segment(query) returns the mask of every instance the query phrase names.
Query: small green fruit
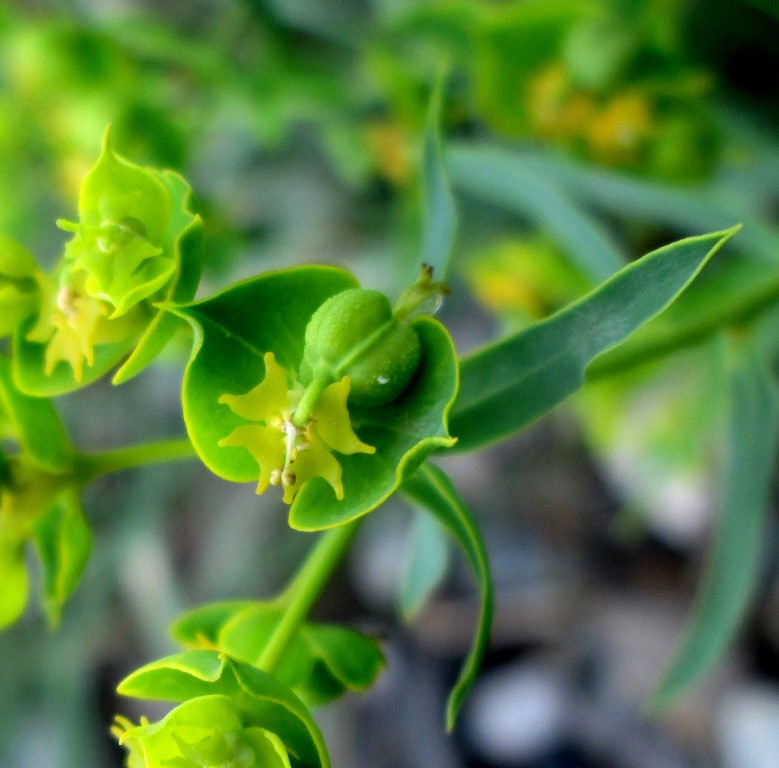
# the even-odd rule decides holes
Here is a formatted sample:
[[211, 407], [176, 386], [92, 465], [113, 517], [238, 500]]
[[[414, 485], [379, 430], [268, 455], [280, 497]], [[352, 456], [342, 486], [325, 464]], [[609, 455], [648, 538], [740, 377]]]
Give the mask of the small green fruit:
[[395, 319], [388, 298], [376, 291], [358, 288], [344, 291], [325, 301], [313, 315], [306, 329], [304, 359], [301, 369], [301, 377], [304, 383], [324, 376], [335, 382], [348, 375], [351, 383], [349, 402], [356, 405], [375, 406], [387, 403], [395, 399], [404, 391], [418, 367], [421, 357], [421, 347], [416, 332], [408, 325]]

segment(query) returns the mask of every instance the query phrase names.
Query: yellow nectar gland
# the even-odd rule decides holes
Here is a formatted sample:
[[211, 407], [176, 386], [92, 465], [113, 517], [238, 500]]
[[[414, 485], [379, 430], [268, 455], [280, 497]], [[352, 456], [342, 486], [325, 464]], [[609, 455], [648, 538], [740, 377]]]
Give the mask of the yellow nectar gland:
[[264, 354], [265, 375], [260, 384], [244, 395], [221, 395], [219, 402], [228, 405], [235, 414], [254, 423], [240, 425], [217, 444], [222, 447], [242, 447], [249, 451], [259, 467], [257, 493], [261, 494], [271, 485], [284, 488], [283, 501], [289, 504], [306, 481], [319, 476], [328, 482], [339, 500], [343, 498], [342, 468], [332, 451], [347, 455], [357, 453], [374, 454], [375, 448], [362, 442], [353, 431], [346, 404], [350, 386], [348, 376], [326, 387], [313, 408], [311, 418], [305, 426], [299, 427], [292, 422], [294, 412], [303, 395], [303, 387], [296, 383], [289, 389], [287, 372], [277, 363], [272, 352]]

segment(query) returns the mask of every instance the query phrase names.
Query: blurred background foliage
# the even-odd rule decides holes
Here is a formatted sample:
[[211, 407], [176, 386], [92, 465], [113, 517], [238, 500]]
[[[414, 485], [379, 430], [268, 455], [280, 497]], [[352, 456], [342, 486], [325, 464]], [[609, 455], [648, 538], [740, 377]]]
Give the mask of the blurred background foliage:
[[[460, 563], [448, 562], [434, 531], [424, 531], [445, 583], [410, 627], [398, 627], [395, 606], [409, 541], [409, 512], [394, 502], [367, 522], [349, 565], [320, 609], [322, 615], [386, 634], [389, 670], [375, 692], [325, 711], [322, 722], [337, 766], [774, 766], [779, 708], [779, 613], [775, 545], [761, 561], [758, 600], [739, 642], [704, 688], [686, 699], [668, 720], [647, 720], [639, 709], [682, 627], [711, 529], [724, 450], [727, 370], [739, 338], [747, 333], [773, 363], [777, 360], [779, 275], [779, 46], [779, 11], [771, 0], [534, 0], [421, 2], [410, 0], [194, 0], [182, 4], [134, 0], [7, 0], [0, 7], [0, 229], [51, 264], [65, 243], [53, 220], [74, 213], [79, 185], [96, 157], [108, 122], [117, 148], [136, 162], [177, 169], [193, 184], [207, 226], [204, 296], [238, 278], [297, 263], [333, 262], [353, 269], [363, 283], [396, 294], [414, 275], [419, 244], [422, 146], [431, 90], [444, 72], [442, 133], [461, 218], [451, 293], [442, 313], [462, 350], [546, 316], [582, 295], [628, 260], [671, 239], [744, 222], [745, 229], [672, 310], [592, 371], [592, 383], [572, 403], [512, 441], [477, 455], [446, 459], [483, 526], [493, 559], [498, 600], [493, 652], [458, 733], [448, 741], [441, 732], [443, 697], [467, 645], [475, 605]], [[0, 764], [22, 768], [121, 764], [106, 728], [117, 705], [112, 686], [131, 667], [171, 650], [166, 627], [176, 612], [203, 600], [264, 596], [280, 585], [310, 540], [287, 529], [273, 502], [218, 481], [194, 465], [139, 471], [105, 481], [85, 502], [96, 532], [95, 555], [56, 635], [34, 613], [0, 637]], [[182, 433], [178, 395], [185, 338], [164, 364], [114, 393], [105, 383], [59, 401], [77, 446], [93, 449]], [[763, 528], [768, 544], [777, 542], [774, 514]]]

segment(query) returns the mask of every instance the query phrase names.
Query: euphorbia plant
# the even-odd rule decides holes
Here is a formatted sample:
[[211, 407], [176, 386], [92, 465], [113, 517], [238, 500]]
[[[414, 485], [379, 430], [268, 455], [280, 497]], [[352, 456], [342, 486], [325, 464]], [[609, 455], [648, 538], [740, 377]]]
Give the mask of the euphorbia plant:
[[[384, 665], [379, 643], [347, 627], [311, 622], [309, 613], [350, 544], [362, 518], [398, 491], [416, 508], [433, 515], [460, 546], [480, 586], [482, 607], [474, 645], [449, 700], [446, 725], [451, 729], [487, 644], [492, 604], [488, 559], [477, 525], [450, 479], [430, 458], [449, 450], [472, 450], [515, 433], [578, 388], [591, 361], [620, 342], [667, 307], [736, 229], [679, 241], [622, 268], [585, 297], [546, 320], [474, 352], [460, 365], [448, 330], [428, 312], [439, 304], [456, 222], [432, 119], [425, 149], [427, 220], [420, 275], [394, 303], [337, 266], [304, 266], [264, 273], [194, 302], [200, 268], [202, 225], [189, 206], [189, 186], [175, 173], [139, 167], [116, 153], [106, 133], [102, 154], [81, 188], [78, 222], [59, 225], [73, 235], [52, 275], [43, 273], [19, 244], [0, 240], [0, 298], [5, 308], [3, 332], [14, 335], [10, 359], [0, 357], [0, 427], [10, 450], [0, 456], [0, 622], [10, 625], [26, 605], [25, 543], [35, 541], [44, 570], [44, 602], [54, 620], [75, 587], [87, 559], [91, 537], [79, 503], [81, 488], [100, 475], [145, 463], [195, 457], [228, 482], [251, 483], [259, 494], [279, 487], [280, 500], [290, 505], [289, 524], [302, 531], [324, 531], [285, 589], [272, 599], [228, 601], [193, 608], [174, 622], [173, 633], [183, 650], [131, 673], [118, 687], [122, 695], [173, 702], [176, 706], [157, 723], [118, 718], [113, 733], [126, 748], [130, 768], [233, 766], [328, 766], [328, 751], [310, 710], [347, 692], [369, 689]], [[49, 397], [85, 387], [115, 368], [113, 383], [121, 384], [150, 363], [177, 329], [190, 329], [193, 343], [181, 395], [187, 437], [90, 455], [72, 447]]]

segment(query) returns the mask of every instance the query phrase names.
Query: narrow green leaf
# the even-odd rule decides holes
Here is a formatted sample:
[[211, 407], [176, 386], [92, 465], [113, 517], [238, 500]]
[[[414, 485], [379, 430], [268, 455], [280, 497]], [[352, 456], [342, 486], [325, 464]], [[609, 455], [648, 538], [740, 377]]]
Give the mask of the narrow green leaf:
[[57, 626], [63, 606], [78, 584], [89, 557], [92, 543], [91, 529], [84, 515], [78, 492], [71, 488], [60, 496], [54, 504], [35, 525], [34, 536], [43, 568], [43, 587], [44, 603], [51, 625]]
[[64, 427], [52, 403], [48, 400], [25, 395], [17, 389], [12, 379], [11, 365], [5, 356], [0, 355], [0, 409], [4, 411], [11, 424], [14, 435], [23, 450], [27, 453], [39, 464], [54, 471], [58, 471], [67, 467], [72, 458], [71, 447]]
[[558, 404], [581, 386], [587, 366], [599, 355], [620, 343], [673, 302], [709, 260], [740, 228], [735, 227], [728, 230], [682, 240], [662, 248], [625, 267], [591, 293], [547, 319], [477, 351], [462, 362], [460, 393], [452, 413], [451, 432], [458, 437], [457, 450], [470, 450], [511, 435]]
[[728, 437], [720, 511], [710, 558], [699, 592], [693, 619], [671, 663], [650, 699], [650, 707], [656, 710], [667, 706], [698, 682], [711, 670], [733, 637], [753, 595], [759, 574], [769, 491], [779, 437], [779, 394], [772, 376], [763, 361], [748, 348], [731, 374]]
[[443, 158], [441, 132], [441, 105], [443, 93], [443, 78], [441, 78], [432, 94], [424, 137], [423, 164], [423, 201], [424, 221], [421, 262], [432, 267], [435, 279], [443, 280], [446, 275], [454, 243], [457, 226], [457, 214]]
[[417, 615], [431, 594], [444, 578], [448, 564], [449, 547], [448, 542], [440, 526], [435, 519], [426, 514], [416, 513], [410, 536], [410, 549], [399, 596], [399, 608], [404, 620], [409, 621]]
[[589, 205], [595, 205], [621, 217], [673, 226], [683, 233], [712, 230], [721, 227], [724, 221], [741, 221], [745, 226], [739, 242], [744, 251], [765, 262], [776, 264], [776, 255], [779, 250], [779, 235], [772, 226], [759, 218], [746, 215], [736, 195], [729, 201], [718, 196], [715, 186], [700, 185], [692, 187], [664, 184], [543, 152], [526, 149], [516, 151], [485, 144], [462, 144], [449, 147], [447, 155], [454, 185], [460, 185], [460, 172], [480, 164], [507, 168], [506, 173], [531, 173], [564, 192]]
[[561, 247], [587, 276], [598, 282], [606, 280], [626, 263], [625, 255], [608, 233], [596, 220], [578, 207], [560, 188], [549, 181], [547, 175], [540, 173], [522, 159], [496, 147], [461, 147], [447, 156], [453, 181], [457, 188], [531, 220]]
[[452, 730], [463, 702], [478, 672], [478, 668], [488, 645], [493, 611], [493, 594], [487, 553], [478, 526], [455, 488], [443, 471], [426, 462], [414, 475], [407, 479], [402, 488], [404, 494], [419, 508], [429, 512], [445, 527], [461, 547], [480, 589], [482, 601], [478, 626], [472, 647], [448, 700], [446, 720], [448, 730]]
[[23, 542], [1, 536], [0, 541], [0, 629], [12, 624], [21, 616], [27, 603], [29, 590], [27, 570], [25, 564]]

